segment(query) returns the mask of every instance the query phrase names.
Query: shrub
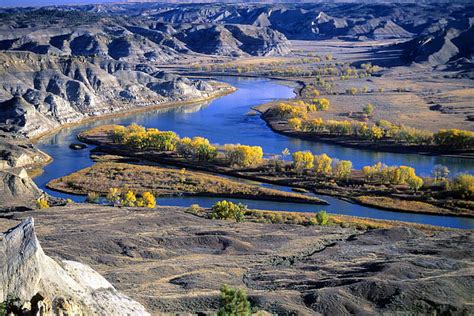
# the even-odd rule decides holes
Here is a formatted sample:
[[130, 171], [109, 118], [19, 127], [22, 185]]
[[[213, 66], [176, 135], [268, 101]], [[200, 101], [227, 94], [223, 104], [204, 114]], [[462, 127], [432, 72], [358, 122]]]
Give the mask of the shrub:
[[100, 198], [100, 194], [96, 192], [89, 192], [87, 195], [86, 201], [90, 203], [98, 203]]
[[316, 219], [318, 224], [323, 226], [328, 225], [329, 221], [329, 216], [326, 211], [322, 210], [316, 214]]
[[294, 101], [291, 103], [280, 103], [275, 107], [271, 109], [270, 108], [270, 113], [275, 116], [283, 119], [287, 119], [296, 117], [301, 118], [306, 118], [307, 116], [308, 107], [307, 104], [302, 101]]
[[129, 190], [122, 196], [121, 200], [121, 204], [124, 206], [133, 207], [137, 201], [137, 200], [136, 196], [134, 192], [130, 190]]
[[326, 111], [328, 110], [330, 106], [330, 102], [328, 99], [324, 98], [317, 98], [319, 99], [315, 99], [314, 102], [317, 111]]
[[374, 106], [370, 103], [369, 103], [363, 108], [363, 112], [368, 115], [366, 116], [370, 116], [372, 115], [374, 110]]
[[114, 205], [117, 204], [119, 204], [121, 199], [120, 195], [121, 193], [120, 189], [116, 188], [110, 188], [108, 193], [106, 197], [107, 201], [108, 201]]
[[216, 202], [213, 206], [211, 210], [212, 211], [211, 216], [212, 219], [234, 220], [240, 222], [244, 220], [244, 214], [248, 207], [240, 203], [236, 204], [229, 201], [224, 200], [222, 201]]
[[236, 165], [244, 167], [254, 166], [259, 164], [262, 160], [263, 156], [263, 149], [259, 146], [251, 146], [236, 144], [238, 145], [228, 144], [224, 146], [224, 153], [226, 158], [230, 165]]
[[15, 315], [21, 315], [25, 314], [23, 309], [22, 308], [23, 304], [24, 305], [18, 297], [15, 297], [10, 294], [8, 294], [5, 300], [6, 301], [0, 302], [0, 316]]
[[179, 138], [177, 134], [171, 131], [160, 131], [154, 128], [145, 129], [145, 128], [136, 124], [133, 124], [127, 127], [119, 126], [115, 127], [111, 133], [112, 140], [117, 143], [121, 143], [136, 149], [145, 150], [174, 151]]
[[153, 208], [156, 206], [156, 202], [155, 198], [153, 194], [149, 192], [144, 192], [141, 197], [141, 198], [143, 201], [143, 207], [152, 208]]
[[347, 95], [348, 94], [354, 95], [358, 93], [358, 89], [354, 87], [351, 88], [347, 90], [346, 91]]
[[193, 214], [195, 214], [199, 213], [202, 209], [199, 204], [194, 204], [190, 205], [187, 209], [187, 211]]
[[241, 289], [236, 289], [223, 285], [220, 290], [220, 308], [217, 315], [222, 316], [251, 316], [251, 308], [250, 303], [247, 298], [245, 291]]
[[45, 198], [40, 198], [36, 200], [36, 208], [39, 209], [49, 208], [49, 204], [47, 199]]

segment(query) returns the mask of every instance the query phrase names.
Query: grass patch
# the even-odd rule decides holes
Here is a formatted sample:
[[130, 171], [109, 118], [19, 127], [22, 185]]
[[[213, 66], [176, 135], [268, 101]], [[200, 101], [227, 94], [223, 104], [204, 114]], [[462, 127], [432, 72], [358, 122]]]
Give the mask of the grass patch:
[[169, 196], [181, 194], [190, 195], [199, 195], [220, 196], [277, 200], [311, 203], [318, 203], [319, 199], [301, 194], [270, 189], [244, 183], [200, 172], [191, 171], [184, 169], [175, 169], [152, 166], [110, 162], [99, 162], [94, 165], [64, 177], [53, 180], [48, 183], [48, 187], [60, 191], [77, 194], [87, 194], [91, 192], [106, 194], [110, 188], [126, 188], [138, 193], [146, 191], [152, 192], [156, 196]]

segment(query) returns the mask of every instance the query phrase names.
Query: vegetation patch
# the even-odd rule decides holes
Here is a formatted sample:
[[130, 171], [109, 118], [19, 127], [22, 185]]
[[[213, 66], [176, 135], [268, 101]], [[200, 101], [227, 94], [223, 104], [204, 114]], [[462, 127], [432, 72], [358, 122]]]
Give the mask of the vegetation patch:
[[99, 162], [94, 165], [64, 177], [56, 179], [47, 184], [49, 188], [65, 192], [77, 194], [89, 194], [91, 202], [97, 202], [98, 194], [105, 195], [110, 194], [111, 188], [126, 188], [122, 192], [130, 190], [134, 192], [149, 192], [156, 196], [192, 195], [224, 196], [276, 200], [282, 200], [306, 203], [320, 203], [319, 199], [301, 194], [270, 189], [243, 183], [204, 173], [180, 169], [165, 168], [161, 167], [111, 162]]

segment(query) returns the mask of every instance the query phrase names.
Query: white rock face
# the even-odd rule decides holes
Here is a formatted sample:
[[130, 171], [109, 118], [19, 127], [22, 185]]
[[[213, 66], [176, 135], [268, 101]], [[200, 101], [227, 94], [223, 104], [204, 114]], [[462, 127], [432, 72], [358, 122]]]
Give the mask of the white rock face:
[[[28, 302], [39, 292], [44, 299], [37, 305], [45, 307], [38, 315], [54, 315], [58, 314], [79, 315], [149, 315], [142, 305], [117, 291], [112, 285], [99, 274], [89, 267], [78, 262], [66, 261], [57, 262], [44, 254], [35, 234], [33, 218], [29, 218], [7, 232], [0, 235], [0, 301], [6, 300], [8, 296], [18, 298], [23, 302]], [[31, 306], [33, 312], [35, 307]]]

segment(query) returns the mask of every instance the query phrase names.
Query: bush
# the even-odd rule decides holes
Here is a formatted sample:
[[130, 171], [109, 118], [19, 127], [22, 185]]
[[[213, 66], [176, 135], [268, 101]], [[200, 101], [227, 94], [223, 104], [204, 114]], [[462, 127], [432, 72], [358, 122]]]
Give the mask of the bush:
[[470, 148], [474, 147], [474, 132], [464, 130], [454, 129], [448, 130], [440, 130], [439, 132], [435, 133], [433, 137], [435, 144], [445, 146], [451, 146], [459, 148]]
[[149, 192], [144, 192], [141, 197], [140, 200], [142, 201], [143, 205], [142, 207], [153, 208], [156, 206], [156, 202], [155, 198], [153, 194]]
[[47, 199], [45, 198], [39, 198], [36, 202], [36, 208], [39, 209], [49, 208], [49, 204]]
[[121, 193], [120, 189], [116, 188], [110, 188], [108, 193], [106, 197], [107, 201], [108, 201], [114, 205], [119, 204], [121, 201]]
[[245, 210], [246, 211], [248, 207], [240, 203], [236, 204], [229, 201], [224, 200], [215, 203], [212, 208], [211, 218], [213, 219], [234, 220], [241, 223], [244, 219]]
[[372, 115], [374, 110], [374, 106], [370, 103], [369, 103], [363, 108], [363, 112], [368, 116], [371, 116]]
[[316, 219], [318, 224], [323, 226], [328, 225], [329, 221], [329, 216], [326, 211], [322, 210], [316, 214]]
[[119, 126], [115, 127], [111, 134], [112, 140], [117, 143], [121, 143], [136, 149], [145, 150], [174, 151], [179, 138], [177, 134], [171, 131], [160, 131], [154, 128], [145, 129], [145, 128], [136, 124], [133, 124], [127, 127]]
[[296, 118], [291, 118], [288, 120], [288, 124], [292, 129], [296, 130], [300, 130], [302, 125], [302, 120], [299, 118], [294, 117]]
[[246, 294], [244, 290], [231, 288], [225, 285], [220, 288], [220, 308], [218, 314], [220, 316], [251, 316], [251, 307]]
[[100, 194], [96, 192], [89, 192], [87, 195], [86, 201], [90, 203], [98, 203], [100, 198]]
[[20, 299], [9, 294], [8, 294], [5, 300], [6, 301], [1, 302], [0, 305], [0, 316], [15, 315], [23, 315], [25, 311], [21, 308], [25, 304], [20, 301]]
[[314, 104], [316, 108], [317, 111], [326, 111], [328, 110], [330, 106], [330, 102], [328, 99], [324, 98], [319, 98], [314, 100]]
[[137, 201], [137, 199], [135, 194], [133, 191], [129, 190], [121, 197], [121, 204], [124, 206], [133, 207]]
[[194, 204], [190, 205], [187, 209], [187, 211], [193, 214], [197, 214], [197, 213], [201, 212], [202, 209], [199, 204]]

